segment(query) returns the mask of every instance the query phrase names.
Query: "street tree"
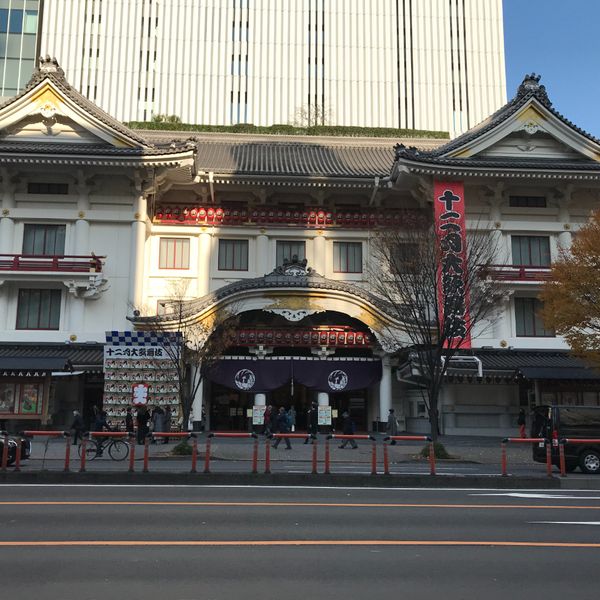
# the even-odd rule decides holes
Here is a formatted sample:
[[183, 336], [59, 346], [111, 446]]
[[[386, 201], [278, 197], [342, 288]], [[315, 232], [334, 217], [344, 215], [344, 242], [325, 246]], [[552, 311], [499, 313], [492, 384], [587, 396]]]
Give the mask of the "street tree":
[[470, 229], [467, 234], [462, 266], [453, 273], [441, 272], [447, 242], [441, 239], [432, 222], [423, 214], [416, 216], [408, 211], [402, 220], [404, 225], [377, 231], [373, 234], [371, 260], [369, 268], [371, 290], [385, 302], [387, 312], [403, 325], [401, 330], [390, 331], [390, 335], [397, 337], [396, 345], [402, 347], [400, 354], [406, 358], [418, 372], [415, 382], [422, 394], [428, 413], [432, 440], [437, 440], [439, 432], [439, 395], [448, 369], [460, 350], [470, 347], [470, 340], [485, 331], [495, 320], [494, 299], [501, 294], [498, 284], [491, 276], [490, 265], [495, 263], [497, 242], [493, 233], [481, 228]]
[[326, 126], [331, 124], [332, 112], [330, 108], [322, 104], [311, 104], [298, 107], [295, 112], [292, 124], [297, 127], [307, 127]]
[[592, 214], [589, 222], [577, 232], [570, 248], [560, 248], [558, 260], [553, 263], [550, 280], [545, 284], [539, 297], [543, 304], [541, 315], [546, 327], [552, 329], [565, 338], [574, 353], [596, 367], [600, 369], [600, 210]]

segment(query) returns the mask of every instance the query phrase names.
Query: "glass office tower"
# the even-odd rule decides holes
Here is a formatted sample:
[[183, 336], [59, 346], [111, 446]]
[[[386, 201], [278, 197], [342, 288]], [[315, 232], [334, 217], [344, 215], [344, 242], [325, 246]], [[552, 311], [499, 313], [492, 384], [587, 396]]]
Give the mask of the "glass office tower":
[[0, 0], [0, 96], [5, 97], [16, 95], [25, 85], [30, 78], [35, 67], [38, 54], [40, 25], [43, 0]]

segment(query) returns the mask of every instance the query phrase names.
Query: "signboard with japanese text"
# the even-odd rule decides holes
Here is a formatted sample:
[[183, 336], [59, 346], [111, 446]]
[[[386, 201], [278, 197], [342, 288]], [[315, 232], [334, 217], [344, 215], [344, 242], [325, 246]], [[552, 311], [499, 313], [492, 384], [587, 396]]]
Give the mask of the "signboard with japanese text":
[[252, 411], [252, 425], [264, 425], [264, 414], [267, 406], [259, 405], [257, 406], [253, 406]]
[[103, 408], [114, 426], [125, 417], [126, 409], [132, 405], [164, 408], [170, 406], [175, 420], [179, 415], [179, 387], [176, 365], [171, 357], [177, 354], [178, 348], [171, 338], [163, 339], [164, 334], [149, 332], [107, 332], [107, 342], [104, 347], [104, 385]]
[[332, 411], [331, 406], [318, 406], [318, 426], [325, 425], [332, 425]]
[[454, 346], [458, 343], [464, 348], [471, 348], [469, 313], [469, 295], [465, 285], [467, 273], [467, 263], [464, 188], [463, 182], [448, 182], [434, 181], [434, 209], [436, 233], [439, 245], [440, 259], [438, 274], [438, 304], [441, 326], [444, 331], [451, 334], [446, 344]]

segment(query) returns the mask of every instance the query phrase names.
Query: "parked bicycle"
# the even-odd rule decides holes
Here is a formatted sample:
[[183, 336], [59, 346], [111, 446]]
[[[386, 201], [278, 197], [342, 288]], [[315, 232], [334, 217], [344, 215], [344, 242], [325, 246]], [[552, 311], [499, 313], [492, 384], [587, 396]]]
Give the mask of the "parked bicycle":
[[[86, 460], [93, 460], [97, 457], [103, 456], [106, 450], [111, 459], [115, 461], [121, 461], [126, 459], [129, 454], [129, 443], [124, 439], [112, 438], [101, 438], [87, 439], [85, 451], [86, 455]], [[78, 453], [80, 458], [83, 450], [83, 442], [78, 445]]]

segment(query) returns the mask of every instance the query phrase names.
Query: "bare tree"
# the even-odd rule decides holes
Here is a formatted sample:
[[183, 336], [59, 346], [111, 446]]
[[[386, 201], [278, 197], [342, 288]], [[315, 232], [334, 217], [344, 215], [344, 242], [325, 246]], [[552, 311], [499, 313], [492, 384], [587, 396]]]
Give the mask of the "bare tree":
[[[178, 385], [179, 404], [183, 427], [187, 425], [194, 400], [207, 373], [221, 357], [234, 339], [233, 335], [238, 323], [238, 318], [231, 313], [223, 310], [216, 310], [202, 321], [198, 321], [194, 314], [188, 313], [187, 282], [176, 280], [170, 284], [170, 297], [160, 302], [160, 314], [149, 316], [137, 316], [132, 319], [138, 327], [158, 333], [159, 344], [168, 358], [171, 369], [175, 372]], [[200, 420], [201, 415], [194, 415], [195, 420]]]
[[326, 126], [331, 124], [332, 114], [331, 109], [321, 104], [312, 104], [304, 106], [298, 107], [295, 112], [293, 120], [293, 125], [297, 127], [305, 127]]
[[444, 257], [443, 241], [439, 238], [433, 225], [424, 218], [420, 221], [411, 213], [401, 222], [414, 225], [377, 231], [372, 239], [371, 263], [369, 267], [372, 291], [381, 298], [397, 321], [403, 323], [403, 330], [396, 332], [398, 345], [406, 345], [408, 339], [407, 356], [420, 372], [420, 382], [429, 417], [432, 439], [437, 440], [439, 420], [438, 402], [440, 390], [450, 362], [475, 334], [480, 334], [490, 325], [494, 309], [493, 299], [500, 291], [488, 268], [496, 258], [496, 241], [491, 232], [481, 229], [469, 230], [461, 268], [442, 272], [442, 261]]

